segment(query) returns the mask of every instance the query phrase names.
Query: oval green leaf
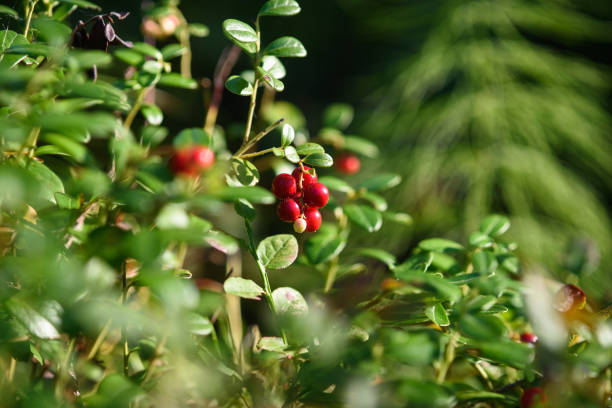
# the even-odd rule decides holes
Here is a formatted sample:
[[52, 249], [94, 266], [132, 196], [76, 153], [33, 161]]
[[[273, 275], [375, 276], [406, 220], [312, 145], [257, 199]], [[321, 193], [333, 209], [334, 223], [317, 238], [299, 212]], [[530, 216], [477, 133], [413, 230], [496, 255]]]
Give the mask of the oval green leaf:
[[252, 84], [240, 76], [234, 75], [229, 77], [225, 83], [225, 87], [231, 92], [238, 95], [243, 96], [250, 96], [253, 92], [253, 88]]
[[301, 42], [296, 38], [288, 36], [284, 36], [286, 37], [281, 37], [273, 41], [265, 48], [264, 53], [266, 55], [270, 55], [280, 57], [307, 57], [307, 52], [305, 48]]
[[258, 16], [290, 16], [298, 14], [301, 10], [300, 5], [294, 0], [270, 0], [263, 4], [258, 13]]
[[230, 277], [224, 282], [223, 286], [226, 293], [234, 295], [243, 298], [256, 300], [260, 300], [260, 296], [264, 293], [264, 289], [258, 285], [258, 284], [251, 280], [238, 277]]
[[298, 246], [296, 238], [292, 235], [288, 234], [280, 234], [265, 238], [258, 246], [257, 251], [257, 255], [261, 264], [265, 267], [273, 269], [282, 269], [291, 265], [297, 257], [298, 253]]
[[333, 158], [329, 154], [325, 153], [314, 153], [310, 154], [303, 159], [304, 163], [317, 167], [331, 167], [333, 164]]
[[382, 218], [381, 213], [368, 206], [362, 205], [349, 204], [344, 206], [344, 211], [348, 218], [351, 222], [369, 232], [374, 232], [379, 230], [382, 226]]

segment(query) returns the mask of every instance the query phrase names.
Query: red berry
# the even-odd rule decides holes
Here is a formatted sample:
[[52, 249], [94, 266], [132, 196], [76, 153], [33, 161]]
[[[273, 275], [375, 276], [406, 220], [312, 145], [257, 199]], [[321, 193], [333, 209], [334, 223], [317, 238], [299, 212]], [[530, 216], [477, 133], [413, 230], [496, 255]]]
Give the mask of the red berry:
[[329, 199], [329, 192], [327, 188], [324, 184], [318, 182], [309, 185], [304, 191], [304, 201], [306, 205], [316, 208], [320, 208], [326, 205]]
[[290, 199], [285, 199], [280, 202], [277, 208], [277, 214], [280, 220], [287, 222], [292, 222], [296, 220], [300, 216], [301, 212], [300, 207], [296, 201], [289, 198]]
[[306, 208], [304, 212], [304, 216], [306, 221], [306, 232], [314, 232], [318, 230], [321, 225], [322, 221], [322, 217], [319, 211], [315, 208]]
[[277, 198], [282, 199], [291, 197], [295, 195], [297, 191], [297, 187], [295, 179], [291, 175], [287, 173], [283, 173], [276, 176], [273, 181], [272, 187], [272, 191]]
[[205, 146], [196, 146], [192, 148], [192, 165], [196, 167], [198, 172], [199, 171], [207, 169], [212, 166], [215, 160], [215, 156], [213, 151], [209, 148]]
[[343, 173], [348, 174], [353, 174], [358, 172], [360, 168], [361, 164], [359, 158], [354, 155], [349, 153], [345, 153], [336, 158], [335, 162], [337, 170]]
[[[318, 179], [316, 175], [311, 175], [310, 173], [302, 171], [301, 167], [297, 167], [297, 168], [293, 170], [292, 175], [296, 181], [299, 190], [300, 188], [300, 179], [302, 179], [302, 186], [301, 184], [302, 189], [306, 188], [309, 184], [316, 183]], [[304, 166], [305, 171], [310, 169], [308, 166]]]
[[554, 306], [558, 311], [563, 312], [575, 312], [585, 307], [586, 301], [586, 295], [584, 291], [575, 285], [571, 284], [566, 284], [557, 292], [556, 296], [556, 300]]
[[305, 219], [303, 218], [298, 218], [294, 223], [293, 225], [294, 231], [298, 233], [302, 233], [306, 230], [307, 226], [307, 223]]
[[170, 166], [173, 173], [178, 174], [194, 175], [196, 174], [195, 170], [191, 164], [192, 157], [192, 153], [190, 148], [180, 148], [182, 149], [177, 149], [170, 161]]
[[520, 402], [520, 408], [529, 408], [536, 407], [538, 403], [545, 403], [547, 399], [541, 387], [533, 387], [525, 389], [521, 397]]
[[530, 332], [525, 332], [520, 335], [520, 340], [525, 343], [535, 344], [538, 340], [538, 337], [534, 334]]

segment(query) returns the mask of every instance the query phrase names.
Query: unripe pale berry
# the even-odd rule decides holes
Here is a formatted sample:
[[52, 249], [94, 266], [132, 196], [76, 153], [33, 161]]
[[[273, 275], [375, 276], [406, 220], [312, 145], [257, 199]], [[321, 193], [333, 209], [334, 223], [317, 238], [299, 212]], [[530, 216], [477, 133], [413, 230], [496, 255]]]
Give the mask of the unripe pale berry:
[[584, 291], [575, 285], [571, 284], [566, 284], [557, 292], [554, 306], [558, 311], [563, 312], [575, 312], [584, 308], [586, 301], [586, 295]]
[[343, 173], [348, 174], [352, 174], [357, 173], [360, 169], [361, 164], [359, 158], [353, 154], [347, 153], [341, 155], [336, 158], [335, 163], [337, 170]]
[[316, 208], [320, 208], [326, 205], [329, 199], [329, 192], [327, 188], [324, 184], [318, 182], [308, 185], [304, 190], [304, 201], [307, 206]]
[[525, 389], [523, 393], [520, 400], [520, 408], [530, 408], [535, 407], [537, 403], [545, 403], [547, 399], [541, 387], [533, 387]]
[[306, 222], [306, 232], [314, 232], [318, 230], [321, 225], [322, 221], [322, 217], [319, 211], [315, 208], [311, 208], [307, 207], [304, 211], [304, 215]]
[[277, 214], [280, 220], [287, 222], [292, 222], [296, 220], [300, 216], [301, 212], [300, 207], [296, 201], [290, 198], [281, 201], [277, 208]]
[[296, 182], [292, 175], [287, 173], [283, 173], [276, 176], [273, 181], [272, 187], [272, 191], [277, 198], [281, 199], [293, 197], [297, 191], [297, 187]]
[[535, 344], [538, 340], [538, 337], [534, 334], [530, 332], [525, 332], [520, 335], [520, 340], [525, 343]]
[[305, 219], [303, 218], [298, 218], [294, 223], [293, 225], [294, 231], [298, 233], [302, 233], [306, 230], [307, 226], [307, 223]]
[[[302, 171], [301, 167], [297, 167], [297, 168], [293, 170], [292, 175], [296, 181], [299, 190], [300, 187], [300, 179], [302, 179], [302, 183], [301, 185], [302, 189], [306, 188], [309, 185], [317, 182], [317, 176], [306, 172]], [[304, 170], [308, 170], [311, 169], [307, 166], [304, 166]]]

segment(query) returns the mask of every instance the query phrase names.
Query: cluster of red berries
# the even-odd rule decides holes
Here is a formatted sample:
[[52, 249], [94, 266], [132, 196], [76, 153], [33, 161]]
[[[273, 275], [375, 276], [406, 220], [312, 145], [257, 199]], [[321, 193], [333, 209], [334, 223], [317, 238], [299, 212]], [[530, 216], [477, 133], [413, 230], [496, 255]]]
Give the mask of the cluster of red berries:
[[215, 160], [214, 152], [209, 148], [205, 146], [190, 146], [192, 147], [178, 148], [170, 161], [170, 166], [173, 173], [180, 174], [193, 177], [198, 175], [203, 171], [207, 169], [213, 165]]
[[318, 209], [326, 205], [329, 199], [329, 191], [325, 185], [317, 181], [317, 176], [308, 172], [309, 167], [305, 166], [303, 168], [300, 166], [295, 169], [292, 174], [284, 173], [277, 175], [273, 181], [272, 187], [272, 191], [277, 198], [281, 200], [277, 208], [277, 214], [280, 220], [294, 223], [294, 230], [299, 233], [306, 231], [311, 232], [318, 230], [322, 222], [322, 218]]

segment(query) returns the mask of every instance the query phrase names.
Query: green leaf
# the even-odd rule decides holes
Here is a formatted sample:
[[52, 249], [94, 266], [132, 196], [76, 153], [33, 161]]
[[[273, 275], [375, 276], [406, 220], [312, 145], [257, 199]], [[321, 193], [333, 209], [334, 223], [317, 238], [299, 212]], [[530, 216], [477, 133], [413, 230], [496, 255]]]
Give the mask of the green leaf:
[[214, 328], [212, 324], [209, 319], [200, 315], [196, 313], [188, 313], [186, 316], [187, 323], [190, 331], [192, 334], [200, 336], [208, 336], [213, 332]]
[[462, 332], [469, 337], [478, 340], [494, 340], [502, 337], [506, 334], [506, 330], [500, 319], [494, 316], [478, 314], [466, 314], [459, 320], [459, 326]]
[[214, 194], [213, 195], [220, 199], [228, 201], [233, 201], [242, 198], [257, 204], [273, 204], [276, 200], [273, 194], [269, 190], [256, 186], [251, 187], [229, 187]]
[[209, 146], [211, 142], [210, 136], [205, 131], [200, 128], [190, 128], [182, 130], [174, 139], [173, 142], [173, 147], [178, 148], [187, 147], [196, 145], [205, 146]]
[[254, 281], [238, 277], [230, 277], [224, 282], [223, 286], [226, 293], [248, 299], [260, 300], [260, 296], [264, 293], [264, 289], [254, 282]]
[[178, 43], [175, 43], [164, 46], [161, 51], [162, 57], [164, 61], [168, 61], [172, 59], [183, 55], [188, 52], [188, 48]]
[[510, 221], [507, 217], [500, 215], [495, 214], [486, 217], [480, 224], [480, 230], [481, 232], [490, 236], [499, 236], [505, 233], [509, 229], [510, 225]]
[[270, 0], [263, 4], [258, 13], [258, 16], [290, 16], [298, 14], [301, 10], [299, 5], [296, 1], [292, 0]]
[[304, 252], [309, 262], [314, 265], [323, 263], [340, 254], [346, 245], [346, 240], [337, 235], [337, 230], [326, 226], [323, 226], [319, 231], [307, 240], [304, 248]]
[[9, 7], [2, 5], [0, 5], [0, 14], [7, 14], [13, 17], [14, 18], [18, 18], [19, 16], [20, 15], [16, 11]]
[[168, 133], [168, 129], [164, 127], [161, 127], [149, 125], [143, 127], [141, 131], [141, 139], [144, 146], [150, 145], [151, 146], [157, 146], [167, 137]]
[[300, 159], [300, 158], [296, 150], [297, 149], [292, 146], [286, 146], [284, 149], [284, 154], [287, 159], [288, 160], [293, 163], [299, 163]]
[[316, 143], [308, 142], [296, 147], [296, 150], [298, 154], [302, 156], [306, 156], [317, 153], [324, 153], [325, 149], [320, 145]]
[[469, 237], [469, 244], [474, 247], [477, 248], [486, 248], [492, 246], [494, 242], [489, 235], [486, 234], [481, 232], [474, 232], [476, 233], [472, 233]]
[[363, 256], [376, 259], [386, 264], [392, 271], [395, 267], [396, 261], [395, 256], [388, 252], [384, 250], [375, 248], [364, 248], [356, 251], [357, 254]]
[[60, 337], [59, 333], [52, 323], [39, 312], [23, 301], [15, 297], [12, 297], [5, 302], [8, 309], [15, 318], [34, 336], [41, 339], [56, 339]]
[[226, 254], [232, 254], [237, 252], [239, 248], [238, 243], [235, 238], [221, 232], [212, 230], [207, 232], [203, 236], [205, 241], [214, 248]]
[[261, 67], [275, 78], [278, 79], [283, 79], [286, 75], [286, 70], [280, 59], [274, 56], [264, 56], [262, 59], [262, 63]]
[[289, 124], [285, 124], [282, 129], [281, 136], [281, 144], [284, 148], [285, 147], [289, 146], [293, 141], [295, 136], [295, 132], [293, 127]]
[[139, 66], [141, 64], [145, 61], [145, 57], [140, 53], [136, 51], [126, 48], [119, 48], [112, 53], [117, 58], [121, 60], [129, 65], [135, 66]]
[[167, 86], [188, 89], [197, 89], [198, 86], [196, 81], [190, 78], [183, 77], [179, 74], [175, 73], [166, 73], [162, 74], [159, 80], [159, 84]]
[[260, 174], [258, 170], [253, 163], [249, 162], [251, 161], [235, 158], [232, 161], [232, 168], [235, 175], [238, 181], [244, 186], [253, 186], [257, 184], [260, 178]]
[[319, 178], [319, 182], [320, 182], [327, 186], [329, 190], [342, 192], [345, 193], [353, 193], [354, 189], [347, 183], [343, 180], [335, 177], [329, 176], [326, 176]]
[[411, 226], [413, 223], [413, 219], [409, 214], [403, 213], [392, 212], [384, 211], [386, 212], [382, 212], [383, 219], [391, 221], [395, 223], [400, 224], [407, 226]]
[[3, 51], [7, 54], [15, 54], [28, 55], [33, 57], [44, 56], [50, 56], [52, 49], [48, 45], [39, 43], [34, 44], [25, 44], [15, 45]]
[[455, 397], [443, 386], [427, 381], [412, 379], [403, 379], [396, 390], [404, 401], [409, 401], [410, 407], [431, 408], [446, 408], [455, 406]]
[[288, 36], [284, 36], [286, 37], [281, 37], [273, 41], [266, 47], [264, 51], [264, 55], [270, 55], [280, 57], [307, 57], [307, 52], [302, 43], [298, 39]]
[[418, 245], [420, 249], [427, 251], [442, 252], [446, 252], [459, 251], [465, 248], [460, 244], [450, 240], [439, 238], [431, 238], [421, 241]]
[[282, 338], [278, 337], [262, 337], [257, 344], [257, 349], [264, 350], [274, 352], [280, 352], [284, 351], [287, 347], [287, 345]]
[[7, 49], [17, 45], [25, 45], [30, 43], [23, 35], [11, 30], [0, 30], [0, 61], [10, 66], [18, 62], [23, 55], [5, 55], [4, 53]]
[[378, 156], [379, 150], [377, 146], [373, 143], [368, 140], [359, 137], [353, 136], [346, 136], [345, 135], [343, 149], [351, 151], [366, 157], [374, 158]]
[[382, 226], [382, 217], [380, 213], [368, 206], [362, 205], [349, 204], [344, 206], [344, 211], [348, 218], [351, 222], [369, 232], [374, 232], [379, 230]]
[[433, 322], [439, 326], [443, 327], [445, 326], [449, 326], [450, 322], [447, 314], [445, 309], [440, 302], [436, 304], [425, 309], [425, 315]]
[[477, 400], [475, 399], [482, 400], [499, 399], [501, 400], [509, 398], [505, 395], [489, 391], [479, 390], [461, 390], [456, 392], [456, 396], [460, 401]]
[[196, 37], [200, 37], [200, 38], [208, 36], [210, 31], [208, 27], [208, 26], [205, 25], [201, 23], [190, 23], [188, 26], [189, 33], [193, 36]]
[[234, 207], [237, 214], [249, 221], [253, 221], [255, 219], [256, 213], [255, 209], [250, 202], [244, 199], [239, 199], [234, 202]]
[[228, 19], [223, 22], [223, 31], [228, 39], [249, 53], [255, 53], [258, 49], [256, 44], [258, 39], [256, 31], [249, 25], [238, 20], [232, 19]]
[[401, 178], [398, 174], [390, 173], [383, 173], [367, 180], [361, 183], [359, 186], [368, 190], [372, 191], [376, 191], [385, 190], [396, 186], [401, 183]]
[[57, 0], [58, 2], [63, 3], [74, 5], [75, 5], [82, 8], [89, 9], [101, 10], [101, 7], [91, 2], [84, 0]]
[[328, 106], [323, 114], [323, 124], [325, 127], [329, 127], [340, 130], [343, 130], [347, 128], [353, 120], [354, 114], [354, 110], [352, 106], [348, 104], [342, 103], [336, 103]]
[[533, 348], [525, 344], [506, 340], [499, 341], [494, 341], [478, 342], [477, 345], [483, 357], [499, 363], [506, 364], [519, 369], [524, 369], [533, 361], [535, 352]]
[[59, 149], [75, 159], [78, 162], [82, 163], [85, 159], [88, 153], [87, 148], [81, 144], [68, 137], [59, 134], [51, 133], [45, 133], [42, 138], [49, 143], [59, 148]]
[[131, 49], [135, 51], [139, 52], [144, 55], [151, 57], [157, 60], [163, 60], [162, 52], [153, 46], [149, 44], [142, 42], [134, 42]]
[[225, 87], [231, 92], [238, 95], [245, 96], [251, 95], [253, 92], [253, 88], [252, 84], [240, 76], [234, 75], [228, 78], [225, 83]]
[[141, 68], [141, 71], [156, 75], [157, 74], [161, 73], [163, 69], [163, 64], [159, 61], [152, 60], [148, 60], [143, 63], [143, 64]]
[[303, 159], [303, 162], [312, 166], [319, 167], [331, 167], [333, 164], [333, 158], [329, 154], [325, 153], [314, 153], [310, 154]]
[[282, 269], [291, 265], [297, 257], [298, 253], [298, 246], [296, 238], [292, 235], [288, 234], [280, 234], [265, 238], [258, 246], [257, 251], [257, 255], [260, 263], [265, 267], [273, 269]]
[[359, 195], [361, 198], [369, 202], [373, 205], [375, 209], [382, 212], [386, 210], [388, 207], [386, 200], [381, 196], [372, 192], [367, 191]]
[[148, 122], [149, 124], [154, 125], [160, 125], [163, 120], [163, 114], [161, 110], [158, 106], [151, 104], [143, 104], [141, 108], [141, 112]]
[[472, 263], [474, 272], [484, 275], [489, 275], [493, 274], [496, 270], [498, 266], [498, 262], [493, 253], [486, 251], [476, 251], [472, 256]]
[[80, 209], [80, 202], [78, 199], [66, 194], [57, 191], [54, 195], [58, 207], [64, 209]]
[[42, 198], [55, 204], [55, 193], [59, 192], [64, 193], [64, 187], [60, 178], [50, 169], [42, 163], [35, 160], [30, 160], [25, 166], [26, 171], [32, 175], [40, 184], [40, 189], [39, 193]]
[[282, 92], [284, 90], [284, 86], [283, 82], [274, 77], [273, 75], [263, 69], [259, 67], [257, 67], [257, 71], [260, 78], [263, 79], [264, 83], [265, 83], [273, 89], [278, 92]]
[[277, 313], [281, 315], [287, 314], [295, 316], [303, 315], [308, 312], [308, 305], [300, 292], [290, 287], [279, 287], [272, 292], [272, 297], [274, 301]]
[[422, 252], [417, 254], [413, 255], [400, 265], [395, 268], [394, 272], [395, 276], [402, 280], [402, 274], [408, 274], [405, 276], [409, 276], [414, 272], [426, 272], [430, 266], [433, 260], [433, 254], [429, 252]]

